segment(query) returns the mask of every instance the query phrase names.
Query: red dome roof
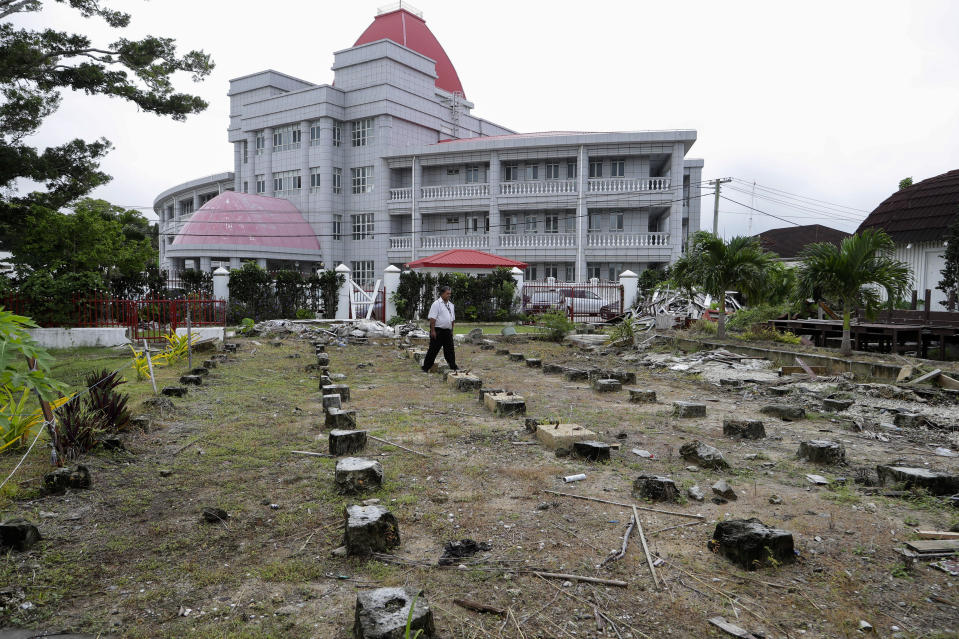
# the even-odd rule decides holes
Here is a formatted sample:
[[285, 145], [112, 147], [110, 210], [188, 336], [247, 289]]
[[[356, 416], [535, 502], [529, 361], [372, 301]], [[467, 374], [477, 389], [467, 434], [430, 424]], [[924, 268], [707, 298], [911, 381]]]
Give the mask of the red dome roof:
[[411, 268], [438, 267], [455, 268], [485, 268], [492, 269], [503, 267], [509, 268], [513, 267], [524, 269], [528, 267], [526, 263], [481, 251], [469, 249], [452, 249], [412, 261], [405, 265]]
[[373, 23], [366, 29], [353, 46], [357, 46], [381, 40], [388, 39], [415, 51], [435, 61], [437, 77], [435, 86], [450, 92], [458, 92], [465, 95], [455, 68], [437, 39], [426, 25], [425, 20], [404, 9], [397, 10], [376, 16]]

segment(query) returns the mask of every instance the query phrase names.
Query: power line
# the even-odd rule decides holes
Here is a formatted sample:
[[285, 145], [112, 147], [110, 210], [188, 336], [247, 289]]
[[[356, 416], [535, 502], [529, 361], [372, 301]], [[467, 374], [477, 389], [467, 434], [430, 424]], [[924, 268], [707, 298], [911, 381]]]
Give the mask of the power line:
[[[755, 193], [755, 197], [763, 200], [805, 212], [820, 214], [818, 218], [825, 219], [833, 219], [854, 222], [861, 222], [863, 218], [840, 214], [834, 211], [820, 209], [799, 205], [760, 193]], [[733, 191], [744, 194], [753, 195], [748, 191], [734, 187], [728, 187]]]
[[796, 226], [802, 226], [797, 223], [792, 221], [772, 214], [731, 199], [725, 196], [720, 196], [721, 198], [733, 203], [739, 205], [756, 212], [771, 217]]
[[[871, 211], [860, 209], [853, 207], [830, 202], [788, 192], [783, 190], [765, 186], [755, 183], [755, 187], [759, 189], [778, 193], [787, 196], [791, 196], [803, 200], [807, 200], [832, 207], [842, 208], [861, 213], [869, 214]], [[737, 181], [742, 182], [747, 185], [752, 186], [754, 183], [740, 178], [733, 178]]]

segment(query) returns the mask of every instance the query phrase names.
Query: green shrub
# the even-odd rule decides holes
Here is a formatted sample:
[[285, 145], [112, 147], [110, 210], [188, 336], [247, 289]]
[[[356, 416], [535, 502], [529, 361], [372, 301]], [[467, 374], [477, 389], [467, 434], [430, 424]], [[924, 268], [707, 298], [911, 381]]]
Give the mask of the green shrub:
[[734, 333], [730, 336], [741, 341], [773, 341], [781, 343], [797, 345], [801, 343], [800, 337], [788, 331], [780, 332], [768, 325], [762, 324], [756, 324], [749, 330], [738, 334]]
[[548, 338], [552, 341], [561, 342], [569, 332], [573, 330], [575, 326], [564, 313], [554, 311], [541, 314], [537, 318], [536, 324], [546, 329]]
[[708, 335], [716, 335], [718, 330], [717, 323], [702, 319], [700, 319], [693, 323], [690, 329], [693, 332]]
[[607, 341], [608, 344], [626, 345], [630, 345], [634, 344], [635, 337], [636, 323], [634, 319], [630, 317], [623, 317], [623, 319], [610, 330]]
[[758, 305], [741, 309], [734, 313], [727, 321], [727, 327], [732, 330], [736, 330], [741, 331], [749, 329], [757, 324], [765, 324], [772, 319], [776, 319], [784, 315], [789, 311], [787, 305]]
[[298, 308], [296, 311], [296, 319], [307, 320], [311, 319], [315, 319], [316, 314], [312, 310], [305, 308]]

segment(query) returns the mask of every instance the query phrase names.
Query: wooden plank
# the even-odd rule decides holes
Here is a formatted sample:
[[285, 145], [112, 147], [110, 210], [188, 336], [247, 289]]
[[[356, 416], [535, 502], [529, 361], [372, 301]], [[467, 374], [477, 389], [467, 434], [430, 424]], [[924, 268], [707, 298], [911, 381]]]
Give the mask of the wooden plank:
[[936, 369], [931, 372], [921, 376], [905, 384], [910, 386], [925, 382], [933, 382], [936, 378], [940, 376], [942, 372], [941, 369]]
[[636, 506], [632, 506], [632, 510], [638, 533], [647, 562], [652, 575], [654, 586], [659, 590], [659, 582], [652, 558], [650, 553], [648, 547]]
[[817, 375], [800, 357], [796, 356], [795, 360], [798, 365], [801, 366], [805, 373], [814, 381], [817, 379]]
[[[808, 374], [810, 373], [800, 366], [782, 366], [780, 370], [780, 375], [784, 376], [787, 375], [791, 375], [803, 373], [804, 374]], [[829, 373], [827, 367], [817, 366], [811, 366], [813, 367], [806, 366], [811, 370], [813, 375], [824, 375]]]
[[959, 532], [940, 531], [922, 530], [916, 529], [915, 532], [921, 539], [928, 540], [954, 540], [959, 539]]
[[944, 374], [940, 374], [938, 381], [940, 387], [951, 390], [959, 390], [959, 381], [951, 377]]
[[914, 371], [913, 366], [907, 365], [901, 368], [896, 380], [896, 384], [906, 381], [910, 377], [911, 377]]
[[906, 542], [906, 546], [919, 553], [946, 553], [959, 551], [959, 539], [949, 539], [945, 540], [915, 540]]
[[755, 635], [734, 624], [728, 622], [722, 617], [714, 617], [708, 619], [708, 622], [729, 634], [740, 639], [755, 639]]

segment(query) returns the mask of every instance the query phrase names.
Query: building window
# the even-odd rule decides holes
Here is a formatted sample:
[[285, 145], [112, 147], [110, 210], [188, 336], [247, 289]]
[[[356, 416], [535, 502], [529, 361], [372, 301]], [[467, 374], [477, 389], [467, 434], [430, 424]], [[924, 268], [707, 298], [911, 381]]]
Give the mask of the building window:
[[459, 222], [459, 218], [457, 217], [447, 217], [446, 220], [446, 224], [449, 226], [457, 226]]
[[516, 181], [518, 178], [518, 165], [514, 164], [503, 164], [503, 181]]
[[244, 164], [248, 164], [248, 142], [249, 141], [245, 140], [241, 142], [242, 150], [242, 161]]
[[343, 216], [340, 214], [334, 214], [332, 217], [332, 231], [331, 235], [333, 240], [342, 240], [342, 220]]
[[263, 174], [259, 174], [255, 176], [255, 188], [257, 194], [261, 194], [265, 192], [265, 178]]
[[516, 233], [516, 215], [507, 215], [502, 217], [502, 221], [501, 223], [502, 229], [502, 233], [507, 235], [511, 235]]
[[577, 178], [577, 174], [578, 166], [576, 161], [567, 162], [566, 173], [566, 179], [571, 180]]
[[192, 198], [190, 199], [181, 200], [179, 204], [180, 212], [181, 215], [187, 215], [191, 214], [194, 210], [193, 202]]
[[374, 234], [374, 217], [372, 213], [366, 213], [351, 215], [352, 227], [352, 239], [357, 240], [372, 239]]
[[537, 233], [537, 216], [534, 214], [526, 214], [524, 221], [524, 233], [529, 234], [533, 234]]
[[565, 228], [564, 233], [572, 233], [576, 231], [576, 217], [575, 213], [570, 213], [568, 212], [564, 218], [565, 222]]
[[484, 220], [484, 231], [487, 235], [490, 231], [490, 221], [489, 217], [485, 217]]
[[342, 169], [334, 167], [332, 170], [332, 192], [335, 194], [341, 194], [341, 189]]
[[171, 204], [166, 206], [166, 220], [173, 220], [174, 216], [174, 206], [175, 205]]
[[571, 263], [567, 263], [565, 266], [565, 281], [570, 282], [574, 281], [575, 277], [575, 266]]
[[321, 126], [319, 122], [311, 123], [310, 130], [310, 146], [315, 146], [320, 143], [321, 135]]
[[297, 126], [292, 128], [291, 135], [291, 143], [296, 146], [293, 148], [299, 148], [301, 141], [301, 129]]
[[527, 164], [526, 167], [526, 180], [539, 180], [539, 171], [538, 173], [539, 166], [535, 164], [531, 165]]
[[612, 263], [608, 265], [608, 281], [614, 282], [618, 280], [619, 273], [623, 272], [622, 265], [618, 263]]
[[466, 167], [465, 172], [465, 177], [466, 183], [480, 183], [479, 174], [479, 167], [475, 165], [471, 165]]
[[265, 139], [262, 131], [255, 136], [255, 155], [259, 156], [262, 155], [265, 147]]
[[588, 232], [592, 233], [600, 231], [601, 223], [601, 215], [599, 214], [590, 212], [588, 215]]
[[301, 135], [299, 125], [291, 125], [275, 129], [273, 133], [273, 152], [279, 152], [297, 148], [300, 146]]
[[559, 280], [559, 268], [557, 264], [544, 264], [544, 277], [547, 279], [551, 277]]
[[318, 189], [321, 185], [321, 169], [318, 167], [310, 167], [310, 186], [311, 190]]
[[375, 278], [374, 273], [374, 263], [371, 259], [366, 261], [351, 261], [351, 277], [355, 283], [361, 287], [366, 288], [371, 287], [374, 283]]
[[199, 196], [198, 200], [201, 207], [219, 194], [217, 193], [207, 193]]
[[594, 263], [587, 263], [587, 279], [594, 279], [592, 278], [600, 279], [601, 275], [601, 265]]
[[524, 274], [524, 279], [527, 281], [535, 281], [537, 278], [537, 267], [534, 265], [529, 265]]
[[559, 179], [559, 163], [547, 163], [545, 171], [545, 179], [552, 180]]
[[624, 213], [620, 211], [621, 212], [615, 212], [610, 214], [610, 232], [624, 232]]
[[603, 165], [602, 161], [589, 161], [589, 178], [603, 178]]
[[367, 118], [351, 122], [351, 142], [353, 147], [366, 146], [372, 142], [373, 118]]
[[610, 176], [616, 178], [621, 178], [625, 177], [625, 160], [612, 160], [610, 168]]
[[351, 168], [351, 192], [354, 194], [359, 194], [372, 192], [373, 188], [373, 182], [372, 180], [373, 170], [372, 166]]
[[545, 226], [544, 233], [559, 233], [559, 215], [545, 215]]
[[[471, 216], [467, 218], [467, 233], [479, 234], [481, 232], [480, 229], [482, 225], [480, 216]], [[487, 223], [488, 225], [488, 218], [486, 218]], [[487, 230], [488, 233], [488, 227]]]
[[278, 194], [283, 193], [290, 193], [300, 189], [302, 185], [300, 171], [290, 171], [278, 172], [273, 174], [273, 182], [274, 192]]
[[242, 186], [242, 192], [244, 193], [248, 193], [248, 181], [243, 181]]
[[341, 146], [342, 127], [340, 123], [336, 122], [333, 126], [332, 131], [332, 146], [337, 147]]

